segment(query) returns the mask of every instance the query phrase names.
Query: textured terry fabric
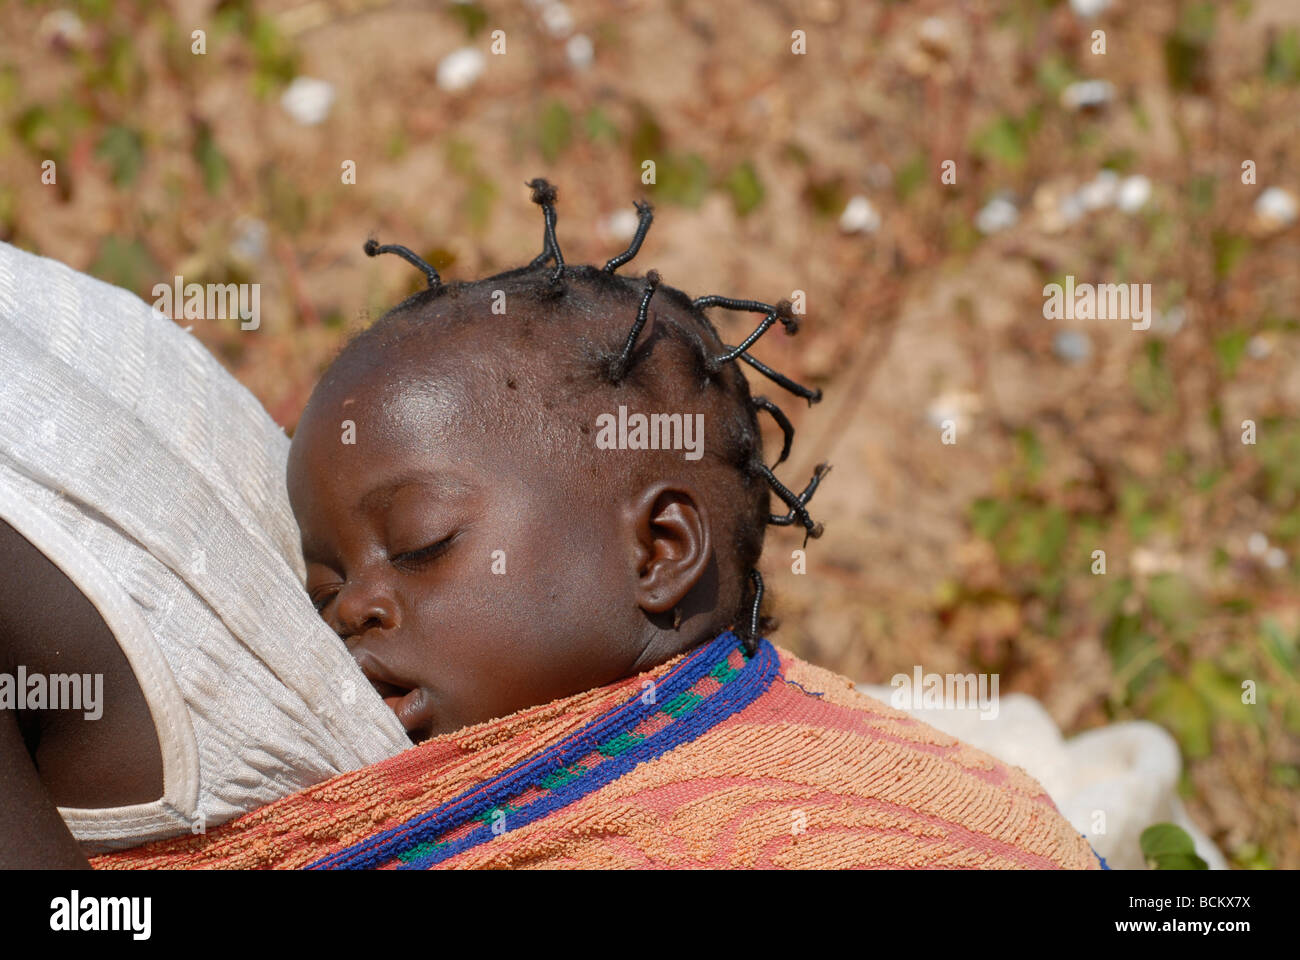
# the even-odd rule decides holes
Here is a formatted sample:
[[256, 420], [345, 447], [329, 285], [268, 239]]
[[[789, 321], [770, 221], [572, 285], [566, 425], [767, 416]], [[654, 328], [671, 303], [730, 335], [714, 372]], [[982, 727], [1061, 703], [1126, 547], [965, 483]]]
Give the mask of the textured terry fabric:
[[855, 691], [850, 682], [764, 642], [750, 660], [730, 633], [647, 674], [430, 740], [380, 764], [336, 778], [233, 821], [203, 837], [184, 838], [95, 859], [96, 868], [741, 868], [1099, 868], [1098, 860], [1033, 778]]
[[50, 557], [96, 606], [124, 650], [149, 703], [164, 757], [164, 796], [154, 803], [95, 810], [60, 810], [73, 833], [91, 850], [113, 849], [209, 827], [336, 774], [390, 757], [410, 745], [396, 719], [375, 694], [338, 639], [316, 615], [302, 588], [303, 562], [283, 482], [288, 440], [252, 396], [225, 371], [196, 339], [125, 291], [0, 242], [0, 515]]

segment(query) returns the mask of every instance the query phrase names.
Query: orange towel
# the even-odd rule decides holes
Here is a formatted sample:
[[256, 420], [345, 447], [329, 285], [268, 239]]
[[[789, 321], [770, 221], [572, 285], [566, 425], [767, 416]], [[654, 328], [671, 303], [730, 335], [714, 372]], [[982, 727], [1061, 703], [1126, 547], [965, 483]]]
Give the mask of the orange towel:
[[411, 868], [442, 867], [710, 868], [1099, 868], [1099, 860], [1032, 777], [855, 691], [850, 682], [764, 642], [749, 659], [733, 634], [729, 633], [640, 676], [430, 740], [388, 760], [303, 790], [199, 836], [178, 838], [95, 858], [95, 868]]

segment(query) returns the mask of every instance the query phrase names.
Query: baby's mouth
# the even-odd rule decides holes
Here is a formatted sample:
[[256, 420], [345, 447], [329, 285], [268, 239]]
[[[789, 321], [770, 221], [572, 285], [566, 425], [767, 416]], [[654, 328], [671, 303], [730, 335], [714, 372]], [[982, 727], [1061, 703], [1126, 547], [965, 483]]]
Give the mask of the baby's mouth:
[[417, 743], [428, 737], [433, 727], [434, 715], [434, 699], [426, 688], [419, 686], [414, 687], [393, 682], [388, 678], [393, 675], [367, 650], [359, 645], [349, 650], [375, 691], [396, 716], [413, 742]]
[[432, 724], [433, 701], [427, 690], [421, 687], [407, 688], [370, 677], [371, 684], [387, 706], [393, 711], [410, 737], [417, 742], [425, 738]]
[[369, 681], [377, 693], [386, 703], [398, 700], [410, 692], [410, 688], [406, 688], [368, 676]]

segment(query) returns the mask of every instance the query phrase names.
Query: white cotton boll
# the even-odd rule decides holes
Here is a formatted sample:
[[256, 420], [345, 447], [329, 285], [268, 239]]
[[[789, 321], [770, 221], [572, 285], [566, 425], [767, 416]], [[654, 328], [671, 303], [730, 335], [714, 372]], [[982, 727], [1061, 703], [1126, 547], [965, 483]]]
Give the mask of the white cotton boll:
[[[1129, 564], [1132, 571], [1142, 576], [1151, 576], [1163, 573], [1176, 572], [1182, 569], [1182, 559], [1178, 554], [1168, 551], [1160, 551], [1138, 546], [1131, 554]], [[1140, 601], [1138, 606], [1140, 610]]]
[[1113, 170], [1102, 169], [1092, 181], [1082, 187], [1078, 193], [1078, 199], [1085, 210], [1097, 210], [1109, 206], [1115, 202], [1119, 187], [1119, 177]]
[[265, 256], [269, 231], [267, 225], [262, 220], [251, 217], [241, 217], [234, 223], [234, 235], [230, 243], [229, 249], [232, 256], [249, 264], [259, 263]]
[[1078, 192], [1069, 194], [1062, 199], [1060, 207], [1061, 215], [1067, 224], [1075, 223], [1084, 216], [1086, 210]]
[[1118, 208], [1127, 213], [1134, 213], [1144, 207], [1150, 198], [1152, 190], [1151, 181], [1143, 175], [1134, 175], [1125, 178], [1120, 185], [1116, 201]]
[[1164, 335], [1172, 335], [1177, 333], [1186, 322], [1187, 314], [1185, 306], [1177, 305], [1164, 312], [1158, 311], [1153, 324], [1153, 329]]
[[1278, 547], [1271, 547], [1265, 556], [1265, 564], [1272, 569], [1280, 569], [1286, 566], [1287, 561], [1287, 557], [1284, 551]]
[[294, 79], [281, 96], [281, 106], [299, 125], [312, 126], [320, 124], [327, 117], [335, 98], [334, 86], [327, 81], [300, 75]]
[[874, 233], [880, 226], [881, 218], [868, 199], [862, 195], [857, 195], [850, 199], [841, 215], [840, 222], [840, 229], [847, 233]]
[[1260, 194], [1254, 205], [1255, 215], [1266, 225], [1275, 229], [1283, 229], [1296, 221], [1298, 205], [1295, 197], [1284, 189], [1277, 187], [1269, 187]]
[[612, 238], [619, 240], [629, 240], [634, 236], [639, 223], [639, 216], [634, 209], [620, 209], [609, 216], [606, 221], [606, 229]]
[[446, 91], [458, 91], [466, 89], [474, 84], [485, 70], [486, 58], [479, 49], [471, 47], [463, 47], [447, 55], [439, 62], [436, 73], [436, 81], [439, 88]]
[[1014, 203], [1006, 197], [999, 196], [994, 198], [979, 211], [975, 219], [975, 226], [981, 233], [988, 235], [1014, 226], [1018, 220], [1019, 214], [1018, 210]]
[[80, 48], [86, 37], [86, 29], [80, 17], [73, 10], [61, 9], [50, 12], [41, 20], [37, 31], [39, 35], [45, 36], [69, 48]]
[[1068, 109], [1075, 111], [1102, 106], [1114, 99], [1116, 87], [1108, 80], [1089, 80], [1072, 83], [1063, 90], [1061, 96], [1062, 104]]
[[550, 34], [556, 37], [566, 37], [573, 31], [574, 25], [573, 17], [566, 4], [555, 2], [546, 5], [542, 10], [542, 18], [543, 24]]
[[953, 44], [950, 28], [941, 18], [931, 16], [925, 19], [920, 26], [919, 37], [922, 47], [936, 57], [945, 58], [951, 53]]
[[1266, 535], [1258, 531], [1251, 534], [1247, 541], [1247, 549], [1250, 554], [1257, 557], [1262, 556], [1267, 552], [1269, 545]]
[[566, 42], [566, 54], [570, 63], [577, 69], [586, 69], [592, 63], [594, 51], [591, 39], [586, 34], [575, 34]]
[[1074, 13], [1081, 18], [1090, 19], [1099, 15], [1109, 7], [1111, 0], [1070, 0], [1070, 5]]
[[1266, 337], [1260, 335], [1256, 335], [1251, 337], [1247, 344], [1247, 353], [1254, 359], [1262, 359], [1266, 357], [1271, 353], [1272, 345]]
[[958, 434], [965, 434], [973, 424], [974, 418], [982, 410], [982, 402], [979, 396], [969, 391], [949, 390], [934, 398], [927, 407], [926, 416], [929, 423], [935, 427], [943, 428], [946, 422], [951, 422]]
[[1091, 355], [1092, 351], [1091, 341], [1087, 334], [1081, 331], [1073, 330], [1062, 330], [1055, 335], [1053, 343], [1053, 350], [1057, 357], [1063, 361], [1072, 365], [1086, 362]]

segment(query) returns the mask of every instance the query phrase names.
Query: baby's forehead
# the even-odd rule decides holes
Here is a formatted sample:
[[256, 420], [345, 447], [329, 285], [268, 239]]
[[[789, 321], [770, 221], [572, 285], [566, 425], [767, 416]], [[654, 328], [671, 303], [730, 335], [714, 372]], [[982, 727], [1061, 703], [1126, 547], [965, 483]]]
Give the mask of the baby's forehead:
[[307, 455], [332, 454], [345, 433], [352, 453], [389, 460], [413, 458], [426, 454], [445, 460], [451, 450], [459, 460], [505, 461], [517, 453], [575, 456], [581, 439], [580, 414], [564, 398], [563, 380], [556, 363], [533, 364], [536, 354], [498, 343], [493, 349], [481, 349], [476, 336], [448, 338], [405, 338], [377, 355], [350, 358], [321, 383], [309, 404], [294, 440]]
[[[599, 454], [603, 465], [623, 458], [596, 446], [602, 417], [618, 416], [621, 407], [636, 415], [704, 416], [708, 449], [741, 428], [730, 422], [743, 413], [726, 391], [710, 389], [703, 371], [703, 352], [714, 349], [709, 328], [693, 322], [690, 301], [667, 297], [653, 307], [637, 342], [637, 360], [624, 382], [610, 384], [607, 358], [621, 347], [637, 317], [638, 298], [597, 282], [595, 290], [574, 282], [563, 296], [552, 298], [514, 294], [511, 287], [491, 280], [435, 296], [418, 295], [398, 306], [349, 344], [322, 380], [308, 408], [328, 409], [328, 418], [354, 417], [379, 444], [372, 448], [387, 455], [393, 446], [450, 440], [464, 445], [466, 457], [493, 456], [492, 449], [508, 443], [532, 456], [580, 460]], [[496, 289], [505, 291], [504, 314], [490, 312]], [[632, 451], [638, 471], [650, 454]], [[722, 372], [742, 380], [736, 370]]]
[[[547, 409], [605, 403], [616, 391], [605, 375], [609, 354], [618, 351], [636, 319], [636, 302], [616, 295], [548, 302], [516, 297], [503, 315], [496, 315], [479, 309], [492, 293], [481, 291], [441, 299], [420, 309], [397, 309], [382, 319], [375, 330], [354, 342], [342, 358], [378, 384], [407, 378], [459, 386], [472, 396], [516, 406], [523, 403], [541, 404]], [[679, 305], [666, 301], [650, 311], [646, 328], [638, 339], [639, 362], [620, 391], [677, 405], [679, 398], [700, 392], [703, 353], [714, 348], [712, 332], [698, 326]]]

